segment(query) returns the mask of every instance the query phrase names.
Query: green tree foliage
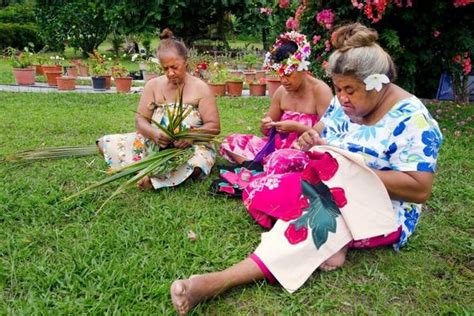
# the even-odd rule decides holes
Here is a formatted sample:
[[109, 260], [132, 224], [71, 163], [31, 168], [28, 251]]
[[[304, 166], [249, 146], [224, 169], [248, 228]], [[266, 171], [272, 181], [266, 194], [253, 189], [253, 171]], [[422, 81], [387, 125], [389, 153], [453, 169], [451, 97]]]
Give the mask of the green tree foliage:
[[52, 0], [37, 0], [36, 13], [40, 26], [42, 36], [52, 49], [63, 50], [66, 43], [82, 50], [85, 54], [90, 52], [102, 42], [111, 31], [120, 35], [131, 35], [146, 32], [156, 33], [157, 29], [163, 29], [167, 27], [189, 44], [199, 39], [214, 37], [225, 41], [225, 36], [229, 28], [230, 14], [246, 11], [251, 0], [204, 0], [200, 1], [188, 0], [176, 0], [170, 1], [158, 0], [150, 2], [140, 2], [129, 0], [120, 1], [116, 0], [95, 1], [81, 0], [62, 1]]
[[324, 72], [321, 66], [330, 54], [326, 49], [325, 41], [330, 39], [330, 34], [333, 29], [320, 24], [316, 19], [317, 14], [324, 9], [331, 9], [335, 16], [333, 26], [347, 22], [359, 21], [364, 24], [374, 28], [379, 32], [381, 45], [388, 50], [398, 67], [399, 71], [398, 83], [403, 87], [421, 97], [434, 97], [441, 72], [448, 69], [454, 56], [468, 52], [471, 57], [474, 51], [474, 5], [455, 7], [452, 0], [413, 1], [413, 6], [409, 7], [405, 6], [399, 7], [392, 2], [387, 7], [380, 21], [375, 22], [367, 17], [364, 11], [356, 8], [347, 0], [330, 0], [326, 1], [306, 1], [306, 5], [300, 24], [302, 32], [307, 35], [310, 40], [315, 36], [321, 36], [321, 39], [313, 46], [312, 71], [322, 77]]
[[66, 44], [83, 51], [84, 55], [94, 50], [104, 41], [111, 30], [111, 24], [107, 17], [107, 7], [105, 2], [101, 1], [74, 0], [70, 1], [59, 1], [37, 0], [36, 14], [40, 28], [40, 33], [45, 42], [53, 49], [63, 51]]
[[25, 4], [13, 4], [8, 6], [3, 9], [0, 9], [0, 48], [13, 47], [17, 49], [22, 49], [28, 45], [28, 43], [32, 43], [36, 47], [42, 47], [42, 43], [38, 35], [38, 29], [35, 23], [35, 17], [33, 7], [33, 5], [27, 3]]

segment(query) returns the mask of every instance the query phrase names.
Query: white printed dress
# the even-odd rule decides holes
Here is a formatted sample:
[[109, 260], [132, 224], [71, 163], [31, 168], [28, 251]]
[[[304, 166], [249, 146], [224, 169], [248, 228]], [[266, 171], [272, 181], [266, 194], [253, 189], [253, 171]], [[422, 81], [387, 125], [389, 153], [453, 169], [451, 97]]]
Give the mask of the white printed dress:
[[[140, 160], [147, 155], [154, 143], [139, 133], [134, 132], [132, 133], [104, 135], [102, 139], [104, 158], [111, 169], [116, 169]], [[195, 168], [202, 169], [201, 177], [207, 176], [215, 162], [216, 154], [215, 150], [209, 146], [199, 145], [193, 145], [194, 151], [194, 155], [184, 164], [168, 174], [158, 177], [151, 177], [152, 186], [156, 189], [178, 185], [191, 176]], [[163, 126], [167, 126], [169, 122], [167, 114], [167, 109], [173, 110], [175, 107], [173, 103], [166, 105], [158, 105], [153, 109], [153, 120], [160, 123]], [[202, 126], [202, 119], [198, 110], [194, 105], [184, 105], [186, 109], [192, 106], [192, 110], [183, 122], [183, 126], [188, 128]]]

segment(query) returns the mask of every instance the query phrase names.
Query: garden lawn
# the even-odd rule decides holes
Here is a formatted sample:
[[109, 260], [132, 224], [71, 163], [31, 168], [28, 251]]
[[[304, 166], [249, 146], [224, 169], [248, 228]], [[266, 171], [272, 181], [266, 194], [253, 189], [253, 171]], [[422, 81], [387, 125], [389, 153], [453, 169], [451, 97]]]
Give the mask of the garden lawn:
[[[141, 192], [134, 188], [112, 200], [99, 214], [95, 212], [116, 186], [102, 188], [66, 203], [58, 203], [65, 197], [104, 177], [105, 162], [98, 156], [41, 162], [10, 170], [11, 165], [1, 165], [0, 191], [0, 314], [99, 314], [119, 312], [125, 314], [173, 314], [168, 288], [174, 279], [225, 268], [245, 258], [258, 244], [262, 230], [250, 218], [240, 201], [212, 195], [208, 191], [211, 180], [217, 176], [216, 169], [206, 181], [188, 182], [178, 187], [154, 192]], [[449, 313], [466, 314], [474, 312], [473, 255], [474, 164], [472, 157], [474, 106], [460, 107], [448, 103], [429, 106], [433, 114], [438, 119], [446, 137], [440, 153], [439, 168], [432, 197], [424, 211], [418, 229], [406, 248], [397, 254], [390, 248], [350, 252], [343, 268], [331, 273], [316, 272], [301, 289], [291, 295], [278, 286], [262, 282], [234, 289], [197, 307], [194, 313], [219, 315], [240, 314], [441, 314]], [[133, 113], [138, 101], [139, 95], [80, 94], [66, 93], [34, 94], [0, 92], [0, 155], [43, 146], [88, 145], [104, 134], [134, 131]], [[269, 106], [269, 98], [224, 98], [218, 100], [224, 135], [231, 132], [258, 133], [258, 121]], [[196, 241], [187, 237], [190, 230], [197, 235]]]

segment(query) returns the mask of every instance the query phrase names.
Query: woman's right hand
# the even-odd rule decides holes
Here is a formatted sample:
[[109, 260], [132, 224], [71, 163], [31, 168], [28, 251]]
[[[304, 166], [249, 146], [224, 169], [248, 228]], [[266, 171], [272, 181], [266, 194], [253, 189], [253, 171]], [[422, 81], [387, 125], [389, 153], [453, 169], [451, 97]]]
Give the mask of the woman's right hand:
[[166, 134], [165, 134], [160, 130], [156, 129], [153, 133], [152, 140], [153, 142], [163, 148], [167, 147], [171, 142], [171, 141]]
[[309, 150], [312, 146], [319, 145], [325, 145], [326, 141], [322, 139], [319, 133], [313, 128], [312, 128], [302, 134], [298, 139], [297, 146], [300, 149], [305, 151]]
[[265, 116], [261, 121], [261, 129], [263, 130], [267, 130], [272, 128], [274, 123], [272, 119], [268, 116]]

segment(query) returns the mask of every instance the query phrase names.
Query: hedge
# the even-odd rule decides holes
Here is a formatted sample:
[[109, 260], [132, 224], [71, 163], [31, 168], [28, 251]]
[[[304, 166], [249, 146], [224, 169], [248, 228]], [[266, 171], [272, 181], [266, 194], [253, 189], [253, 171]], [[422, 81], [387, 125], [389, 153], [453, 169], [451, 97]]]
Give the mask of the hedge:
[[0, 23], [0, 50], [9, 47], [13, 47], [18, 49], [22, 49], [27, 46], [29, 42], [33, 43], [35, 48], [41, 48], [43, 45], [41, 40], [38, 35], [38, 30], [36, 25], [31, 23], [22, 24], [6, 23]]

